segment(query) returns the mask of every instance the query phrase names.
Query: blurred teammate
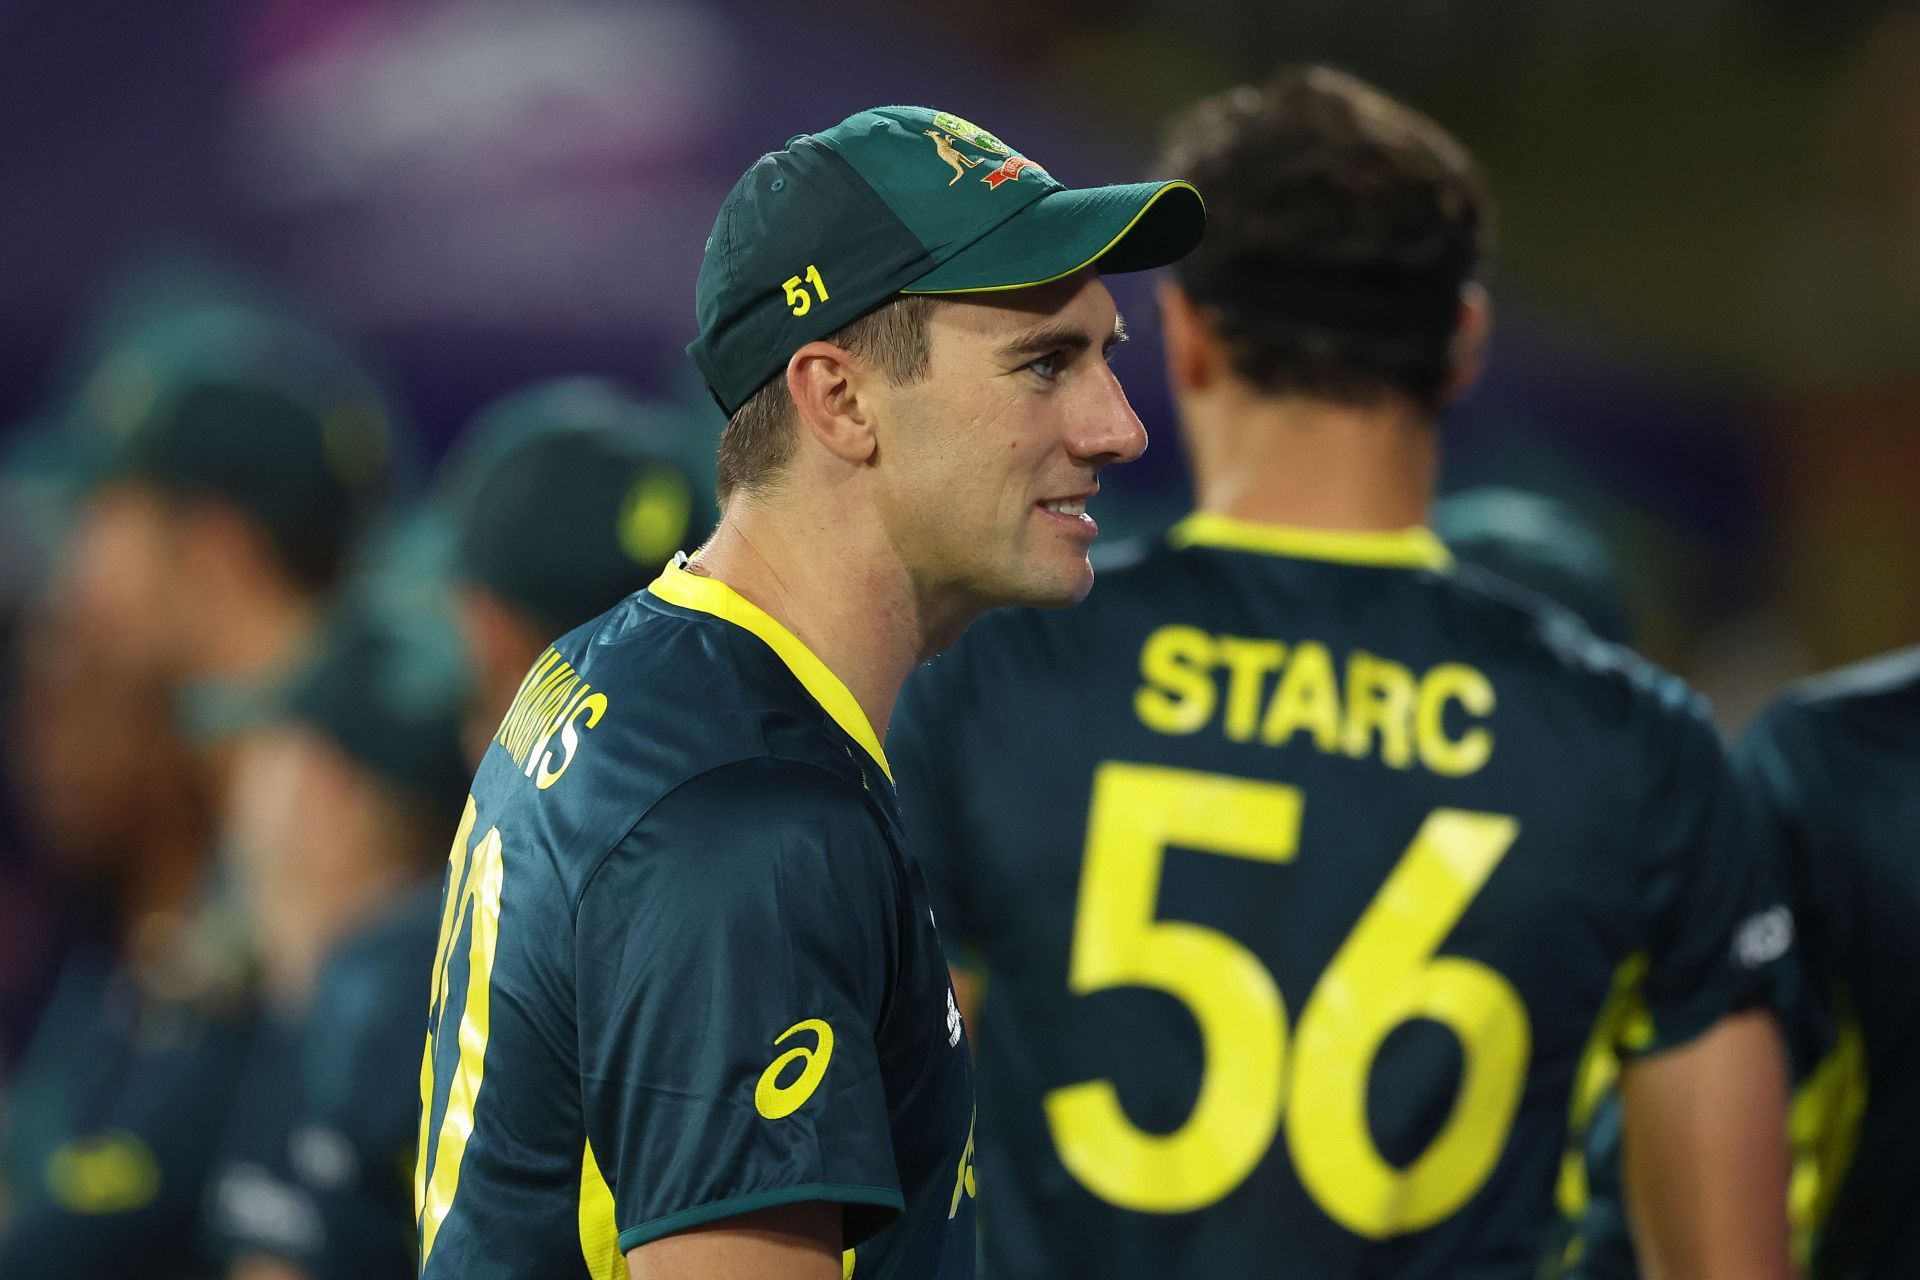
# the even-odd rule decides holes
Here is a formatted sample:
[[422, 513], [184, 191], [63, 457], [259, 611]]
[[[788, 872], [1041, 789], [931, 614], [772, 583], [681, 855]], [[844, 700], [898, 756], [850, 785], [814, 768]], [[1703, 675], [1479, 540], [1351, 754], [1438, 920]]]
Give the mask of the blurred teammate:
[[125, 433], [79, 517], [128, 560], [131, 579], [127, 624], [156, 665], [182, 685], [181, 715], [187, 732], [210, 749], [225, 745], [296, 676], [359, 541], [384, 499], [391, 473], [392, 439], [384, 407], [370, 387], [358, 384], [315, 391], [277, 369], [239, 371], [193, 368], [177, 373], [164, 370]]
[[1752, 828], [1703, 707], [1681, 683], [1596, 640], [1573, 619], [1454, 563], [1424, 524], [1438, 458], [1436, 416], [1473, 378], [1488, 320], [1481, 271], [1490, 215], [1470, 158], [1434, 124], [1347, 76], [1314, 68], [1203, 102], [1178, 124], [1167, 162], [1191, 171], [1210, 200], [1209, 236], [1162, 290], [1168, 365], [1197, 480], [1199, 510], [1065, 616], [1013, 610], [987, 619], [905, 691], [894, 741], [903, 802], [951, 938], [976, 956], [985, 978], [979, 1060], [984, 1253], [994, 1276], [1532, 1277], [1549, 1229], [1576, 1068], [1618, 982], [1637, 999], [1624, 1077], [1647, 1240], [1673, 1276], [1754, 1278], [1784, 1275], [1781, 1048], [1770, 1016], [1758, 1011], [1761, 912]]
[[229, 1121], [209, 1201], [209, 1221], [235, 1280], [411, 1278], [416, 1267], [410, 1179], [419, 1117], [414, 1101], [421, 1030], [420, 980], [434, 953], [445, 828], [458, 815], [468, 776], [458, 741], [465, 697], [446, 624], [356, 610], [337, 620], [269, 723], [248, 735], [236, 758], [228, 842], [268, 978], [269, 1013]]
[[[154, 825], [114, 851], [114, 876], [141, 899], [116, 945], [100, 958], [78, 957], [42, 1019], [21, 1076], [43, 1082], [41, 1097], [13, 1113], [21, 1182], [48, 1212], [18, 1220], [7, 1245], [36, 1260], [22, 1275], [102, 1274], [137, 1258], [154, 1276], [201, 1273], [199, 1227], [213, 1148], [254, 1023], [243, 926], [223, 900], [206, 830], [190, 834], [169, 810], [191, 796], [213, 832], [223, 826], [233, 753], [309, 657], [319, 623], [389, 477], [393, 448], [384, 408], [367, 382], [303, 329], [230, 308], [192, 309], [160, 317], [102, 357], [65, 418], [94, 481], [79, 504], [70, 538], [93, 629], [167, 712], [149, 736], [127, 730], [162, 756], [184, 743], [192, 753], [189, 777], [167, 779], [149, 807]], [[88, 698], [112, 695], [114, 672], [81, 670], [84, 686], [48, 709], [71, 740], [60, 757], [89, 776], [45, 779], [47, 806], [98, 804], [79, 816], [97, 825], [143, 790], [115, 780], [119, 717], [87, 710]]]
[[[718, 448], [723, 523], [695, 561], [672, 564], [645, 590], [556, 642], [534, 665], [486, 754], [455, 841], [437, 964], [417, 1183], [424, 1277], [494, 1277], [962, 1277], [973, 1273], [972, 1088], [965, 1042], [920, 878], [905, 850], [881, 741], [901, 679], [985, 607], [1009, 601], [1067, 604], [1087, 591], [1092, 523], [1082, 512], [1102, 466], [1137, 456], [1145, 437], [1103, 357], [1121, 332], [1098, 272], [1163, 265], [1193, 246], [1205, 220], [1197, 195], [1183, 182], [1075, 191], [968, 121], [918, 108], [877, 108], [760, 158], [722, 206], [698, 281], [695, 359], [730, 420]], [[929, 134], [979, 165], [958, 184]]]
[[1778, 841], [1779, 868], [1794, 910], [1799, 986], [1788, 998], [1788, 1023], [1804, 1079], [1795, 1097], [1793, 1126], [1796, 1160], [1792, 1207], [1817, 1279], [1877, 1280], [1920, 1273], [1920, 1233], [1905, 1192], [1919, 1178], [1911, 1137], [1920, 1131], [1920, 1097], [1911, 1068], [1920, 1057], [1920, 1027], [1912, 985], [1905, 978], [1920, 927], [1913, 849], [1920, 832], [1920, 793], [1911, 783], [1920, 755], [1920, 649], [1908, 649], [1808, 681], [1779, 699], [1746, 732], [1735, 752], [1736, 762], [1762, 797]]
[[[697, 478], [688, 447], [709, 447], [686, 416], [651, 408], [608, 380], [575, 376], [541, 383], [507, 395], [478, 414], [441, 495], [453, 511], [459, 618], [475, 674], [467, 742], [475, 765], [527, 673], [550, 642], [646, 584], [675, 553], [704, 543], [717, 518], [710, 489]], [[551, 554], [555, 544], [568, 549], [564, 557]]]
[[[1794, 913], [1796, 964], [1781, 998], [1796, 1083], [1789, 1129], [1794, 1157], [1790, 1207], [1796, 1257], [1817, 1280], [1862, 1280], [1913, 1275], [1920, 1266], [1920, 1237], [1903, 1192], [1916, 1178], [1908, 1135], [1920, 1130], [1920, 1094], [1912, 1085], [1910, 1065], [1920, 1053], [1906, 967], [1920, 918], [1913, 890], [1912, 852], [1920, 815], [1910, 778], [1920, 752], [1920, 652], [1910, 648], [1804, 682], [1775, 702], [1749, 728], [1734, 752], [1736, 766], [1765, 806], [1778, 873]], [[1632, 1280], [1655, 1273], [1633, 1254], [1619, 1198], [1597, 1184], [1582, 1221], [1572, 1274], [1580, 1280]], [[1603, 1107], [1587, 1155], [1598, 1179], [1618, 1159]]]
[[135, 1257], [141, 1274], [162, 1279], [203, 1275], [207, 1264], [195, 1226], [212, 1158], [205, 1129], [223, 1113], [252, 1036], [244, 952], [235, 928], [207, 903], [215, 823], [212, 781], [174, 723], [175, 688], [147, 658], [118, 602], [138, 585], [99, 526], [82, 526], [69, 540], [48, 589], [30, 612], [22, 635], [18, 695], [7, 729], [23, 805], [55, 875], [99, 912], [100, 934], [70, 950], [25, 1049], [8, 1095], [0, 1169], [6, 1209], [0, 1224], [0, 1275], [54, 1279], [122, 1274]]

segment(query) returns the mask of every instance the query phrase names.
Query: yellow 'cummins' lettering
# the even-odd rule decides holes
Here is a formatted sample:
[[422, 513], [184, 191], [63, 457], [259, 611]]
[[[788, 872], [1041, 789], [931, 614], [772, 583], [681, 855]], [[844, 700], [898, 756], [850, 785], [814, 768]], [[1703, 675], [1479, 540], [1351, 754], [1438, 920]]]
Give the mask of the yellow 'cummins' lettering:
[[[1483, 723], [1497, 704], [1493, 685], [1480, 670], [1462, 663], [1441, 663], [1422, 673], [1364, 650], [1352, 650], [1339, 659], [1321, 642], [1304, 640], [1288, 644], [1277, 640], [1212, 634], [1196, 627], [1175, 624], [1159, 627], [1146, 640], [1139, 659], [1143, 682], [1134, 693], [1134, 712], [1145, 726], [1164, 735], [1187, 735], [1215, 726], [1230, 741], [1282, 746], [1301, 734], [1319, 751], [1358, 759], [1374, 757], [1393, 769], [1423, 768], [1448, 776], [1470, 775], [1486, 765], [1495, 744], [1492, 730]], [[1463, 715], [1468, 724], [1454, 737], [1448, 731]]]
[[[549, 648], [528, 674], [495, 735], [495, 741], [507, 750], [516, 765], [543, 790], [555, 784], [570, 766], [581, 745], [581, 732], [595, 728], [610, 706], [606, 694], [594, 691], [556, 650]], [[547, 748], [557, 733], [562, 743], [559, 759]]]

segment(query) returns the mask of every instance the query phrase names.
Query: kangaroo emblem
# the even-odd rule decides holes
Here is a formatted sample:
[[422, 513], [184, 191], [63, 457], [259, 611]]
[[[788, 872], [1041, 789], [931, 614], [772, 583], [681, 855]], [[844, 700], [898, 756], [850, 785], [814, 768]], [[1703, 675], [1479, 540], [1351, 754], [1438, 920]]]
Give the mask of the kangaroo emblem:
[[932, 139], [940, 158], [954, 169], [954, 176], [947, 185], [953, 185], [966, 175], [968, 170], [982, 163], [982, 158], [966, 155], [956, 150], [952, 144], [954, 140], [951, 136], [940, 131], [930, 130], [924, 134]]

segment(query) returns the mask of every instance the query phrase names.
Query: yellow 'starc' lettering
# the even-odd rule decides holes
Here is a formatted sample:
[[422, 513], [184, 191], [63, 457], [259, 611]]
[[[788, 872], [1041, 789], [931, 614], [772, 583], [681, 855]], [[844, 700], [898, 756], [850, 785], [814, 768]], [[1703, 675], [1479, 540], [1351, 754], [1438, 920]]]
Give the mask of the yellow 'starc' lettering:
[[1318, 750], [1331, 753], [1339, 749], [1341, 741], [1341, 709], [1331, 658], [1325, 646], [1309, 640], [1295, 645], [1262, 727], [1261, 740], [1269, 746], [1282, 744], [1302, 728], [1308, 729]]
[[1457, 739], [1448, 739], [1445, 727], [1447, 703], [1456, 701], [1471, 718], [1486, 718], [1495, 707], [1495, 694], [1491, 684], [1479, 670], [1463, 664], [1449, 663], [1433, 667], [1421, 682], [1415, 719], [1416, 733], [1422, 763], [1433, 772], [1461, 777], [1481, 769], [1490, 757], [1494, 746], [1491, 730], [1479, 725], [1468, 730]]
[[[1211, 634], [1193, 626], [1174, 624], [1156, 628], [1144, 641], [1139, 662], [1143, 681], [1132, 696], [1136, 716], [1149, 730], [1170, 735], [1194, 734], [1214, 725], [1227, 741], [1287, 746], [1303, 731], [1315, 750], [1360, 759], [1375, 756], [1391, 769], [1409, 769], [1416, 763], [1437, 773], [1460, 777], [1486, 766], [1495, 745], [1491, 728], [1471, 722], [1491, 715], [1497, 699], [1486, 675], [1464, 663], [1442, 663], [1422, 673], [1390, 659], [1359, 649], [1337, 656], [1323, 643]], [[1457, 737], [1448, 735], [1449, 716], [1466, 718]]]
[[1215, 706], [1215, 689], [1210, 672], [1215, 659], [1215, 644], [1206, 632], [1190, 626], [1167, 625], [1150, 634], [1141, 654], [1141, 673], [1147, 682], [1135, 695], [1136, 715], [1150, 728], [1165, 734], [1188, 734], [1200, 730], [1212, 716]]
[[1218, 658], [1229, 674], [1224, 726], [1227, 736], [1234, 741], [1246, 742], [1252, 739], [1259, 725], [1266, 675], [1280, 669], [1286, 657], [1286, 647], [1277, 641], [1221, 636], [1218, 640]]
[[[774, 1039], [773, 1044], [777, 1046], [800, 1032], [812, 1031], [817, 1039], [814, 1046], [797, 1046], [781, 1054], [763, 1072], [755, 1087], [755, 1105], [759, 1113], [768, 1120], [782, 1119], [799, 1109], [815, 1092], [828, 1068], [834, 1045], [834, 1034], [829, 1024], [819, 1019], [808, 1019], [793, 1025]], [[788, 1064], [797, 1060], [805, 1063], [802, 1073], [790, 1085], [779, 1085], [779, 1077]]]
[[1413, 760], [1412, 721], [1416, 698], [1416, 683], [1411, 672], [1403, 665], [1357, 650], [1348, 656], [1344, 747], [1347, 755], [1357, 759], [1374, 753], [1376, 749], [1382, 762], [1397, 770], [1409, 768]]

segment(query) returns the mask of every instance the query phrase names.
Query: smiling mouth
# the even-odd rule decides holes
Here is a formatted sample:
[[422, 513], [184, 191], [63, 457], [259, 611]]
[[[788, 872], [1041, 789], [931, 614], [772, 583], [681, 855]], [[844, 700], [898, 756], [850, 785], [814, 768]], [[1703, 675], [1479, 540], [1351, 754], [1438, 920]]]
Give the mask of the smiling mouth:
[[1080, 498], [1066, 498], [1043, 501], [1037, 504], [1041, 509], [1065, 516], [1086, 517], [1087, 498]]

